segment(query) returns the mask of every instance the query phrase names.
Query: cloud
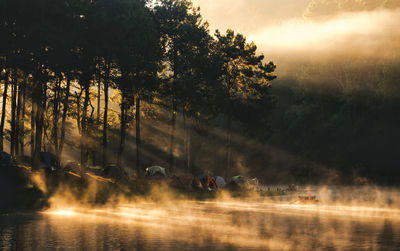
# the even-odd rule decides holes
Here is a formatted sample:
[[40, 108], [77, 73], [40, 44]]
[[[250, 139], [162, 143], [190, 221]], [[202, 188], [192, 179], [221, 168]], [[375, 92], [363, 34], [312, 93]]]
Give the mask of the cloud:
[[344, 57], [350, 60], [358, 56], [367, 57], [371, 59], [395, 57], [400, 57], [400, 30], [396, 27], [400, 27], [400, 9], [378, 9], [362, 12], [340, 13], [329, 18], [316, 20], [304, 18], [310, 0], [282, 0], [278, 1], [272, 0], [221, 0], [217, 1], [211, 0], [195, 0], [193, 4], [201, 6], [201, 15], [210, 23], [211, 34], [216, 28], [223, 32], [229, 28], [243, 34], [249, 42], [254, 41], [258, 48], [258, 52], [266, 55], [266, 60], [274, 61], [278, 66], [279, 72], [285, 68], [290, 69], [290, 65], [299, 60], [327, 60]]
[[291, 19], [279, 25], [268, 26], [258, 32], [252, 33], [247, 36], [249, 40], [254, 41], [265, 54], [277, 56], [298, 53], [323, 53], [342, 52], [347, 51], [371, 54], [377, 53], [381, 53], [382, 46], [385, 45], [386, 50], [392, 50], [393, 46], [398, 47], [398, 43], [400, 36], [400, 31], [396, 28], [400, 26], [400, 11], [381, 10], [371, 12], [343, 13], [329, 20], [321, 22], [303, 19]]
[[244, 0], [195, 0], [193, 5], [201, 7], [201, 13], [205, 20], [209, 21], [212, 34], [215, 29], [218, 29], [224, 31], [229, 28], [246, 35], [262, 29], [272, 24], [276, 24], [288, 19], [295, 17], [301, 17], [307, 7], [310, 0], [250, 0], [252, 1]]

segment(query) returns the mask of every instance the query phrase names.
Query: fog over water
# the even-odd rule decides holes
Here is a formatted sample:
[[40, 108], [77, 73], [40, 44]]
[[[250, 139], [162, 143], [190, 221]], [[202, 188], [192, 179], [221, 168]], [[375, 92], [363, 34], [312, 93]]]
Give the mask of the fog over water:
[[230, 198], [223, 194], [216, 200], [206, 201], [172, 200], [165, 189], [163, 195], [156, 200], [142, 199], [131, 202], [126, 201], [115, 204], [94, 207], [75, 204], [70, 201], [67, 207], [62, 201], [54, 200], [51, 208], [38, 215], [23, 214], [0, 216], [0, 231], [1, 235], [0, 248], [5, 250], [22, 249], [46, 250], [61, 248], [68, 250], [84, 249], [109, 250], [243, 250], [319, 250], [334, 249], [345, 250], [376, 249], [395, 250], [400, 244], [400, 212], [398, 191], [371, 187], [348, 188], [328, 187], [324, 188], [308, 187], [298, 193], [307, 191], [318, 196], [320, 203], [314, 204], [304, 204], [296, 200], [296, 195], [272, 198], [251, 197], [243, 199]]

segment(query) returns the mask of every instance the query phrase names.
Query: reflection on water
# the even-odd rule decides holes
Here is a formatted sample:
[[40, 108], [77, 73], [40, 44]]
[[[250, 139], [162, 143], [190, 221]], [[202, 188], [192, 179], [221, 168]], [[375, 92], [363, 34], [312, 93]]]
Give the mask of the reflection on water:
[[300, 205], [259, 201], [239, 201], [231, 200], [222, 202], [173, 202], [161, 204], [143, 202], [120, 205], [112, 209], [63, 208], [38, 214], [17, 214], [0, 216], [0, 249], [11, 250], [295, 250], [397, 250], [400, 246], [400, 209], [314, 205]]

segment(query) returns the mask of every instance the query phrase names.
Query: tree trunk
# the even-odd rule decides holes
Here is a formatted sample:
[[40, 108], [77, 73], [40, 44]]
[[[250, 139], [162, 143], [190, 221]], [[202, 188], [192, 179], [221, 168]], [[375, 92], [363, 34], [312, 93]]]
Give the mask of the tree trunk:
[[174, 170], [174, 154], [175, 140], [176, 122], [177, 106], [175, 98], [173, 101], [172, 113], [171, 124], [170, 140], [170, 144], [169, 163], [169, 170], [171, 174]]
[[4, 151], [4, 128], [6, 112], [7, 96], [8, 87], [9, 83], [8, 77], [8, 73], [7, 72], [4, 86], [3, 98], [2, 109], [0, 125], [0, 151]]
[[65, 137], [66, 121], [67, 116], [68, 112], [69, 99], [70, 91], [70, 79], [68, 75], [67, 76], [67, 81], [66, 85], [65, 96], [63, 104], [63, 111], [61, 128], [61, 132], [59, 148], [57, 150], [57, 158], [61, 163], [61, 157], [63, 149]]
[[191, 170], [191, 122], [189, 121], [187, 121], [185, 132], [185, 136], [186, 140], [185, 141], [185, 147], [186, 159], [185, 157], [187, 170], [189, 173]]
[[121, 122], [120, 123], [120, 140], [117, 157], [117, 164], [120, 168], [122, 165], [122, 156], [124, 148], [125, 140], [126, 134], [125, 136], [126, 126], [126, 114], [125, 99], [123, 94], [122, 98], [122, 102], [120, 106], [120, 112], [121, 110], [120, 118]]
[[33, 161], [33, 169], [38, 170], [40, 166], [40, 154], [42, 146], [43, 130], [43, 113], [41, 105], [38, 105], [37, 107], [36, 118], [35, 117], [36, 124], [35, 129], [36, 127], [35, 138], [35, 143]]
[[141, 143], [140, 124], [140, 98], [139, 95], [136, 99], [136, 140], [136, 167], [137, 177], [141, 177], [140, 161], [141, 151]]
[[[58, 80], [54, 94], [53, 111], [53, 131], [52, 135], [54, 146], [54, 153], [57, 153], [57, 149], [59, 148], [58, 141], [58, 131], [59, 111], [59, 106], [60, 100], [59, 102], [60, 97], [61, 79], [62, 77], [60, 73], [58, 79]], [[59, 159], [56, 160], [59, 161]], [[59, 163], [58, 163], [56, 164], [61, 164]]]
[[188, 170], [187, 161], [187, 137], [186, 133], [187, 123], [186, 118], [185, 105], [183, 105], [182, 108], [183, 125], [184, 138], [183, 142], [184, 154], [184, 164], [186, 169]]
[[14, 157], [15, 157], [15, 153], [16, 133], [16, 110], [17, 92], [16, 73], [15, 70], [12, 79], [12, 93], [11, 116], [11, 121], [10, 126], [11, 132], [10, 139], [11, 137], [10, 148], [10, 155]]
[[85, 96], [82, 114], [81, 123], [81, 175], [83, 175], [86, 163], [87, 149], [87, 136], [88, 138], [87, 131], [87, 109], [88, 109], [90, 89], [89, 82], [87, 81], [84, 88], [85, 90]]
[[100, 63], [99, 61], [98, 70], [98, 88], [97, 92], [98, 90], [97, 103], [97, 125], [99, 128], [100, 124], [100, 114], [101, 98], [101, 70]]
[[81, 125], [82, 124], [81, 117], [81, 107], [80, 102], [83, 92], [84, 89], [82, 87], [78, 96], [77, 94], [76, 100], [77, 110], [77, 119], [76, 119], [78, 131], [81, 135], [82, 132]]
[[37, 100], [36, 122], [35, 144], [34, 154], [33, 161], [33, 169], [39, 169], [40, 165], [40, 153], [42, 149], [43, 128], [44, 124], [44, 112], [46, 109], [46, 101], [47, 83], [43, 83], [39, 85], [39, 87], [41, 92]]
[[32, 97], [31, 115], [31, 138], [30, 142], [31, 146], [31, 155], [32, 159], [34, 157], [35, 141], [35, 123], [37, 111], [37, 104], [34, 100], [34, 97]]
[[42, 147], [41, 151], [46, 152], [48, 152], [46, 143], [46, 136], [47, 128], [49, 127], [45, 126], [45, 122], [43, 119], [43, 127], [42, 132], [43, 130], [42, 137]]
[[228, 181], [230, 177], [231, 165], [231, 131], [232, 115], [229, 107], [227, 118], [227, 150], [226, 163], [225, 180], [227, 180]]
[[15, 144], [15, 152], [16, 156], [20, 156], [20, 138], [24, 137], [22, 135], [21, 124], [23, 120], [23, 118], [21, 118], [22, 113], [22, 109], [23, 89], [23, 85], [25, 85], [21, 82], [22, 83], [18, 84], [17, 100], [18, 102], [16, 108], [16, 121]]
[[107, 164], [108, 159], [107, 156], [108, 156], [107, 149], [107, 142], [108, 113], [108, 96], [109, 82], [108, 84], [110, 69], [110, 64], [109, 62], [106, 66], [104, 81], [104, 107], [103, 122], [103, 126], [102, 145], [102, 155], [103, 157], [102, 164], [104, 168]]
[[188, 130], [188, 144], [187, 149], [188, 147], [188, 153], [187, 153], [188, 155], [187, 160], [188, 170], [190, 173], [191, 169], [191, 164], [192, 166], [191, 160], [192, 162], [191, 157], [191, 130], [192, 132], [191, 127], [191, 123], [190, 123], [187, 130]]
[[184, 139], [184, 150], [185, 162], [185, 166], [188, 172], [190, 172], [190, 151], [189, 146], [190, 148], [190, 123], [187, 118], [185, 110], [185, 106], [184, 105], [182, 109], [183, 111], [183, 121]]
[[24, 156], [24, 146], [25, 128], [25, 118], [26, 106], [25, 108], [26, 102], [26, 84], [23, 84], [22, 93], [22, 103], [18, 105], [21, 106], [20, 121], [20, 131], [19, 129], [20, 135], [19, 139], [20, 151], [20, 155], [23, 156]]

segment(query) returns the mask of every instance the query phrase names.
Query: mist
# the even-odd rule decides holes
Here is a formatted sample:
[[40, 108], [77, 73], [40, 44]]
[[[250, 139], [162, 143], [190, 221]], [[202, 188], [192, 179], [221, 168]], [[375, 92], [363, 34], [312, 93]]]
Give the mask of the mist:
[[245, 35], [249, 41], [254, 41], [258, 47], [260, 52], [266, 56], [266, 60], [274, 61], [278, 66], [278, 71], [286, 66], [286, 61], [301, 60], [315, 58], [338, 56], [353, 57], [361, 56], [373, 58], [384, 58], [398, 55], [400, 34], [397, 28], [400, 24], [400, 9], [390, 9], [377, 6], [373, 9], [362, 11], [355, 11], [349, 12], [343, 11], [321, 18], [307, 17], [307, 9], [311, 0], [297, 1], [288, 0], [282, 1], [235, 1], [220, 1], [216, 4], [210, 4], [210, 1], [199, 0], [193, 3], [200, 6], [202, 15], [210, 24], [210, 31], [217, 29], [224, 31], [230, 28]]
[[[74, 202], [74, 197], [65, 193], [53, 197], [51, 208], [42, 212], [44, 223], [39, 226], [40, 231], [34, 234], [34, 238], [43, 238], [42, 233], [46, 228], [45, 224], [56, 225], [65, 220], [62, 228], [51, 231], [59, 241], [67, 242], [69, 237], [75, 240], [71, 245], [82, 245], [78, 233], [88, 239], [87, 245], [92, 246], [102, 242], [104, 246], [113, 245], [102, 238], [114, 232], [123, 232], [140, 239], [156, 238], [165, 241], [199, 247], [210, 247], [223, 250], [235, 247], [242, 249], [255, 249], [284, 250], [334, 247], [339, 248], [353, 247], [369, 238], [368, 248], [386, 247], [390, 248], [398, 244], [397, 239], [387, 239], [386, 234], [397, 234], [399, 230], [397, 224], [400, 219], [399, 190], [373, 186], [353, 187], [330, 187], [326, 186], [312, 187], [304, 187], [300, 192], [308, 192], [317, 195], [320, 201], [319, 205], [298, 203], [295, 195], [273, 198], [252, 196], [245, 198], [233, 198], [221, 191], [213, 200], [201, 201], [174, 197], [174, 192], [165, 186], [154, 184], [148, 196], [134, 198], [119, 197], [102, 206]], [[130, 238], [125, 237], [120, 241], [125, 247], [148, 248], [156, 247], [132, 243]], [[98, 235], [96, 244], [89, 241], [94, 230]], [[24, 228], [27, 234], [32, 234], [31, 225]], [[316, 229], [310, 230], [307, 226], [312, 225]], [[77, 225], [82, 230], [74, 231]], [[360, 228], [364, 229], [363, 234], [359, 234]], [[65, 229], [69, 229], [70, 234], [66, 234]], [[290, 238], [286, 237], [289, 232]]]
[[266, 27], [277, 25], [289, 19], [300, 17], [302, 16], [310, 1], [308, 0], [283, 0], [279, 1], [269, 0], [254, 0], [250, 2], [249, 1], [241, 0], [236, 1], [222, 0], [217, 2], [210, 0], [195, 0], [193, 2], [195, 6], [199, 6], [204, 19], [209, 22], [210, 28], [212, 32], [216, 29], [223, 31], [230, 28], [238, 32], [248, 35], [262, 30]]
[[349, 56], [365, 56], [375, 58], [382, 58], [398, 54], [399, 46], [400, 33], [397, 28], [400, 24], [400, 10], [376, 10], [376, 11], [352, 13], [342, 13], [328, 20], [318, 21], [307, 19], [293, 19], [285, 21], [279, 25], [266, 27], [261, 31], [248, 35], [248, 39], [256, 42], [259, 46], [260, 50], [270, 58], [279, 60], [281, 57], [290, 58], [309, 57], [307, 56], [322, 57], [328, 57], [332, 54], [339, 54]]

